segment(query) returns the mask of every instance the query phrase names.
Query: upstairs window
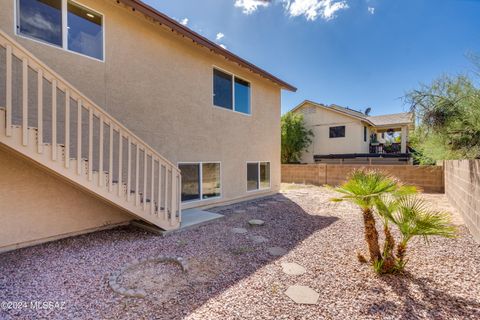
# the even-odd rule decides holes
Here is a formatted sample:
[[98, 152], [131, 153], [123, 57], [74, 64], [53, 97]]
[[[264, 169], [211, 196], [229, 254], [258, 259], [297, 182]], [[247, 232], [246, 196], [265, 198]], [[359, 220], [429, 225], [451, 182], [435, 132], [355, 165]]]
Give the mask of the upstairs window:
[[345, 137], [345, 126], [337, 126], [333, 127], [330, 127], [329, 130], [329, 137], [332, 138], [338, 138]]
[[213, 101], [215, 106], [246, 114], [251, 114], [250, 101], [251, 96], [250, 91], [250, 83], [231, 74], [215, 69], [213, 71]]
[[103, 16], [70, 0], [17, 0], [18, 13], [17, 24], [17, 33], [21, 35], [47, 43], [71, 51], [103, 61]]
[[32, 38], [58, 46], [62, 47], [62, 39], [63, 35], [62, 30], [62, 0], [19, 0], [18, 2], [19, 10], [17, 28], [18, 33]]
[[72, 51], [102, 60], [103, 60], [103, 37], [102, 16], [96, 13], [78, 5], [68, 0], [68, 49]]

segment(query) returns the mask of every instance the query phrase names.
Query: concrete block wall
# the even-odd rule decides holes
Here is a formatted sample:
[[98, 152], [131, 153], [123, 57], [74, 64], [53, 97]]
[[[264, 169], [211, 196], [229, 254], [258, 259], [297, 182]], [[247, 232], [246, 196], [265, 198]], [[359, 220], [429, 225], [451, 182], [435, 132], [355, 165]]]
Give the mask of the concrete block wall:
[[480, 160], [449, 160], [444, 162], [445, 172], [445, 192], [449, 201], [461, 214], [466, 224], [474, 238], [480, 243]]
[[282, 165], [281, 173], [282, 181], [283, 182], [303, 184], [321, 185], [325, 184], [326, 174], [326, 164], [305, 164], [303, 165]]
[[345, 181], [350, 173], [355, 169], [364, 168], [383, 171], [398, 178], [405, 183], [418, 186], [425, 192], [430, 193], [444, 193], [444, 180], [443, 167], [439, 166], [423, 166], [401, 165], [370, 165], [318, 164], [282, 165], [282, 182], [289, 183], [301, 183], [317, 185], [338, 185]]

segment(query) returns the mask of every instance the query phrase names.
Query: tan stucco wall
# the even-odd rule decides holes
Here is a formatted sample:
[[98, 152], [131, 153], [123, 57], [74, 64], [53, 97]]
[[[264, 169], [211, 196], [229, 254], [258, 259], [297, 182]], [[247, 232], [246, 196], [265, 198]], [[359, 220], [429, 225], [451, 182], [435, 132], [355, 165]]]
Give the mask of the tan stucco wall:
[[443, 167], [439, 166], [424, 166], [402, 165], [367, 165], [357, 164], [353, 165], [337, 164], [310, 164], [292, 165], [282, 165], [282, 182], [289, 183], [298, 183], [318, 185], [322, 186], [326, 184], [334, 186], [341, 184], [347, 180], [352, 171], [363, 168], [373, 170], [382, 171], [396, 177], [406, 184], [415, 185], [425, 192], [432, 193], [443, 193], [445, 189]]
[[113, 225], [127, 222], [131, 220], [132, 216], [93, 197], [89, 194], [54, 176], [27, 160], [0, 147], [0, 252], [22, 246], [43, 242], [65, 236], [93, 230], [109, 225]]
[[448, 160], [443, 163], [445, 170], [445, 194], [450, 202], [461, 214], [466, 225], [477, 242], [480, 243], [480, 160]]
[[[294, 111], [303, 114], [306, 127], [312, 130], [314, 134], [313, 140], [307, 151], [302, 154], [301, 163], [314, 163], [313, 155], [335, 154], [354, 153], [369, 153], [370, 128], [367, 125], [367, 142], [364, 141], [364, 129], [365, 124], [361, 121], [341, 114], [337, 112], [307, 104]], [[329, 128], [335, 126], [345, 126], [345, 138], [329, 138]]]
[[[78, 2], [103, 14], [105, 22], [105, 62], [101, 62], [14, 35], [14, 0], [1, 0], [0, 28], [11, 35], [34, 54], [125, 125], [172, 162], [201, 161], [221, 161], [223, 198], [214, 202], [229, 201], [255, 194], [246, 192], [246, 161], [271, 161], [271, 191], [279, 190], [280, 185], [280, 88], [273, 83], [236, 65], [157, 24], [149, 21], [140, 14], [109, 0], [96, 1], [84, 0]], [[212, 69], [214, 65], [238, 75], [251, 82], [252, 115], [248, 116], [213, 107], [213, 86]], [[212, 202], [199, 202], [189, 206], [208, 205]]]

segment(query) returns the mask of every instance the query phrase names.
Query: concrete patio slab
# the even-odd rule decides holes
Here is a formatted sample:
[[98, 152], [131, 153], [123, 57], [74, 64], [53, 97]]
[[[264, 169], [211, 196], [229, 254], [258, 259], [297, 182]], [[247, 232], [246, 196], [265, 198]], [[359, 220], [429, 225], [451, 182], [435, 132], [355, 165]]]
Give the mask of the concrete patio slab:
[[205, 224], [214, 220], [224, 217], [225, 216], [220, 214], [193, 208], [193, 209], [182, 210], [182, 219], [180, 228], [175, 230], [166, 231], [148, 223], [141, 221], [136, 220], [131, 222], [131, 225], [145, 230], [156, 234], [164, 236], [171, 233], [176, 232], [182, 231], [189, 228]]

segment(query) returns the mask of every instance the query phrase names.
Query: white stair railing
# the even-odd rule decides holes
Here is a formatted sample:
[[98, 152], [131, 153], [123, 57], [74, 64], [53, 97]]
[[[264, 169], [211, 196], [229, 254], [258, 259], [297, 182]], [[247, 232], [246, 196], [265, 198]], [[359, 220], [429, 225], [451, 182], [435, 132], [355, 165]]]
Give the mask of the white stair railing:
[[[75, 182], [82, 187], [131, 212], [139, 217], [164, 229], [173, 229], [179, 226], [181, 219], [180, 198], [181, 178], [179, 169], [129, 130], [113, 117], [77, 90], [62, 77], [39, 60], [0, 29], [0, 49], [5, 53], [5, 71], [0, 76], [5, 82], [5, 108], [0, 108], [3, 114], [0, 142], [40, 163], [50, 169]], [[32, 79], [36, 79], [36, 85], [28, 87]]]

